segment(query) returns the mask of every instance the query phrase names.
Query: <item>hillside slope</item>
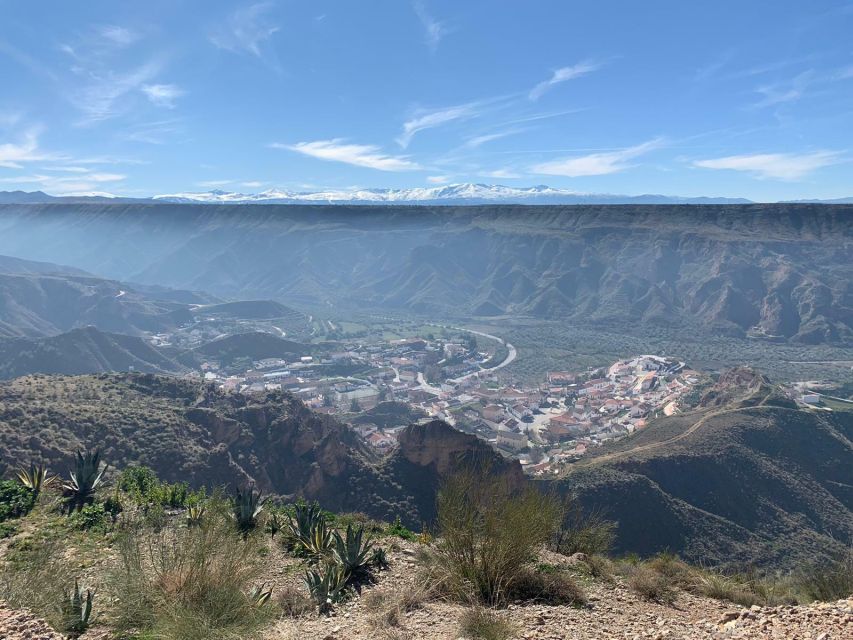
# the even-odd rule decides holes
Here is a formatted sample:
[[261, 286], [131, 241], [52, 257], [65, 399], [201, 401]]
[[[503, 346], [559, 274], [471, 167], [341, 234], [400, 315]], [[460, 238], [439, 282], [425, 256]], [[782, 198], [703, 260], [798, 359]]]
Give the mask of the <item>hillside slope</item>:
[[181, 366], [138, 337], [102, 332], [92, 327], [85, 327], [47, 338], [0, 338], [0, 380], [37, 373], [71, 375], [133, 370], [154, 373], [176, 373], [184, 370]]
[[668, 549], [696, 559], [793, 566], [797, 562], [843, 548], [853, 540], [853, 412], [820, 412], [800, 409], [776, 395], [771, 387], [761, 383], [742, 398], [654, 422], [642, 432], [600, 452], [596, 457], [579, 463], [559, 486], [564, 491], [577, 491], [584, 503], [605, 506], [610, 517], [619, 522], [617, 547], [646, 554]]
[[0, 205], [0, 251], [14, 251], [29, 258], [58, 260], [119, 279], [206, 290], [220, 296], [269, 298], [294, 303], [408, 310], [427, 314], [480, 315], [522, 314], [621, 327], [668, 324], [716, 333], [813, 343], [850, 343], [853, 338], [853, 207], [806, 204], [669, 206], [641, 205], [611, 206], [329, 207], [293, 205], [90, 204]]

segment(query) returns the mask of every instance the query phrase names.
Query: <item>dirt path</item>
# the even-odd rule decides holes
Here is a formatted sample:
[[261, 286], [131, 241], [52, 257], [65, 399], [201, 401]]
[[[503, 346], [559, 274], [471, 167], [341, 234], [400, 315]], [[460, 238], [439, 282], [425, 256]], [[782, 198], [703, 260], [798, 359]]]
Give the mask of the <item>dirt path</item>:
[[[570, 468], [569, 473], [574, 470], [608, 462], [641, 452], [647, 451], [670, 445], [690, 436], [694, 433], [709, 419], [718, 416], [744, 410], [744, 406], [735, 408], [723, 409], [707, 413], [682, 433], [668, 439], [632, 448], [625, 451], [616, 452], [596, 457], [577, 463]], [[772, 390], [755, 406], [763, 407], [772, 394]], [[746, 401], [751, 400], [758, 393], [758, 388], [743, 400]]]

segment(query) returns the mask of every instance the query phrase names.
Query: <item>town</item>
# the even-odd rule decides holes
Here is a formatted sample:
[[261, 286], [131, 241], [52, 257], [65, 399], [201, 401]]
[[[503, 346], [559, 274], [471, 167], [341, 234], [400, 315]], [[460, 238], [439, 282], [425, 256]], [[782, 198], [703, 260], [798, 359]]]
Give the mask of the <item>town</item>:
[[[430, 334], [386, 341], [333, 343], [335, 348], [311, 346], [311, 352], [291, 358], [265, 358], [253, 361], [249, 369], [240, 373], [212, 359], [201, 363], [201, 375], [225, 390], [249, 394], [283, 389], [297, 396], [315, 411], [333, 414], [351, 423], [367, 444], [382, 453], [396, 447], [396, 435], [411, 421], [439, 419], [489, 442], [504, 455], [517, 458], [527, 473], [537, 475], [558, 472], [564, 465], [584, 456], [588, 450], [643, 429], [651, 417], [678, 412], [680, 398], [699, 381], [701, 375], [677, 360], [655, 355], [642, 355], [614, 362], [610, 367], [578, 372], [552, 371], [538, 384], [519, 384], [503, 369], [518, 356], [515, 347], [495, 335], [444, 326], [438, 335]], [[398, 407], [396, 415], [381, 411], [380, 405]]]

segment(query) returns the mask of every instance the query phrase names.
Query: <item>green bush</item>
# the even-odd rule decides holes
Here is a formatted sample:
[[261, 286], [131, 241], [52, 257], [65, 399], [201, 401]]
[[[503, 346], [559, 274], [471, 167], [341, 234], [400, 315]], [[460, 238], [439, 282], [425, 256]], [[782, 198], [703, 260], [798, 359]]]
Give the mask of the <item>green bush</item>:
[[853, 592], [853, 547], [845, 553], [840, 554], [827, 563], [815, 564], [800, 572], [796, 579], [796, 586], [806, 601], [830, 601], [849, 597]]
[[568, 556], [578, 553], [583, 553], [588, 555], [599, 554], [607, 554], [614, 540], [616, 524], [604, 518], [601, 512], [594, 510], [586, 513], [578, 506], [574, 506], [568, 510], [562, 526], [555, 535], [552, 544], [552, 548], [559, 553]]
[[96, 503], [84, 506], [78, 511], [71, 514], [69, 518], [72, 526], [78, 529], [102, 533], [106, 533], [111, 527], [113, 519], [111, 514], [107, 511], [102, 503]]
[[437, 567], [445, 574], [443, 582], [451, 595], [459, 599], [494, 605], [502, 604], [528, 566], [535, 560], [539, 547], [552, 538], [562, 518], [562, 505], [558, 500], [531, 487], [518, 491], [505, 476], [495, 477], [482, 470], [461, 473], [446, 481], [439, 492], [437, 503], [439, 538], [436, 544], [435, 558]]
[[127, 494], [133, 502], [141, 506], [158, 506], [176, 508], [183, 508], [200, 503], [205, 497], [205, 491], [193, 492], [185, 482], [169, 483], [160, 481], [153, 470], [144, 466], [130, 466], [123, 470], [118, 479], [118, 488]]
[[414, 541], [418, 535], [403, 525], [399, 516], [397, 516], [392, 524], [387, 527], [384, 534], [391, 536], [395, 536], [408, 541]]
[[2, 480], [0, 483], [0, 522], [26, 515], [33, 507], [35, 503], [35, 496], [34, 492], [16, 481], [10, 480]]
[[210, 638], [241, 638], [252, 634], [269, 616], [269, 607], [256, 607], [251, 592], [262, 570], [256, 537], [243, 538], [234, 529], [233, 523], [221, 514], [213, 512], [197, 526], [170, 528], [151, 534], [139, 523], [126, 527], [118, 538], [119, 566], [110, 576], [111, 590], [116, 596], [115, 611], [119, 630], [142, 629], [153, 637], [162, 637], [174, 640], [200, 640]]

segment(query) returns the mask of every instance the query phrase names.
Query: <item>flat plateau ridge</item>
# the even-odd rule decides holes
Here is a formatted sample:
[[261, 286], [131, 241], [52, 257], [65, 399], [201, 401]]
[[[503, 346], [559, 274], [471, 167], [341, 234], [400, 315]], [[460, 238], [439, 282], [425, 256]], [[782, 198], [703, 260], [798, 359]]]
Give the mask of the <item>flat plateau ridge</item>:
[[201, 205], [170, 203], [55, 203], [0, 206], [0, 252], [22, 258], [69, 263], [107, 278], [209, 292], [227, 298], [273, 299], [288, 304], [332, 305], [367, 310], [401, 310], [425, 314], [486, 317], [522, 315], [625, 329], [638, 326], [688, 327], [701, 332], [795, 342], [850, 344], [853, 339], [853, 206], [808, 204], [739, 205], [413, 206]]

